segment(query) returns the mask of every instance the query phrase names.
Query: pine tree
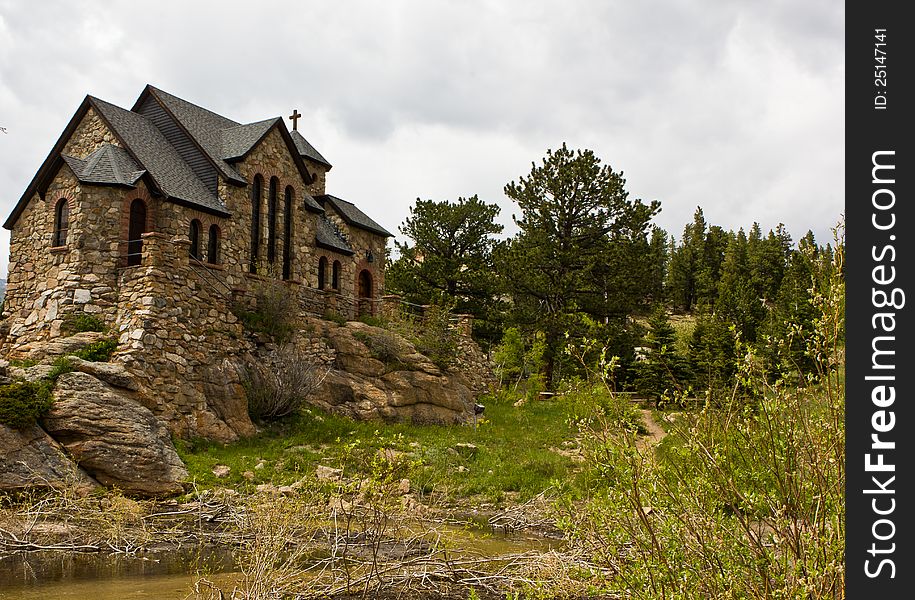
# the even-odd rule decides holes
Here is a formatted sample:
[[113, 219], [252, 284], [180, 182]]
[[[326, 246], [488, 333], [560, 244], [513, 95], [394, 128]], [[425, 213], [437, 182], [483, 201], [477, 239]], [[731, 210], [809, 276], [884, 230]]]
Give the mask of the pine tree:
[[500, 280], [496, 275], [493, 263], [493, 253], [498, 244], [495, 236], [502, 232], [503, 227], [494, 221], [500, 210], [497, 205], [483, 202], [476, 195], [469, 198], [458, 198], [457, 202], [424, 200], [417, 199], [400, 231], [411, 239], [408, 243], [396, 243], [400, 256], [388, 266], [386, 275], [387, 289], [402, 294], [408, 301], [420, 304], [447, 303], [454, 306], [455, 311], [474, 315], [474, 335], [483, 342], [496, 342], [501, 331]]
[[657, 403], [676, 392], [683, 392], [689, 378], [689, 370], [687, 360], [676, 351], [676, 332], [671, 325], [663, 308], [659, 307], [653, 312], [649, 321], [649, 331], [644, 340], [643, 354], [637, 362], [635, 368], [636, 374], [634, 384], [637, 391]]
[[[516, 322], [542, 331], [544, 338], [544, 384], [552, 385], [555, 365], [566, 333], [581, 329], [582, 315], [590, 315], [599, 320], [608, 319], [618, 311], [638, 303], [627, 296], [623, 299], [607, 286], [607, 281], [616, 278], [638, 259], [630, 252], [646, 239], [650, 219], [659, 211], [659, 203], [628, 199], [623, 176], [604, 164], [589, 150], [570, 151], [565, 144], [557, 151], [548, 151], [540, 166], [533, 165], [530, 174], [506, 185], [505, 194], [519, 205], [522, 214], [514, 219], [520, 230], [502, 257], [500, 270], [505, 276], [513, 296]], [[624, 255], [622, 260], [610, 261], [610, 257]]]

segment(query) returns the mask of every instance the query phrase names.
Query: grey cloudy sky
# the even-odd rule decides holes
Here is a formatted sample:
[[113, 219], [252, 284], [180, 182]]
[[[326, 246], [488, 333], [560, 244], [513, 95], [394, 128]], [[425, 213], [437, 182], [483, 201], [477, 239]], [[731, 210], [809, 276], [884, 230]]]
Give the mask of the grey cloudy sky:
[[[501, 191], [506, 183], [526, 173], [552, 147], [588, 148], [626, 176], [631, 197], [662, 201], [662, 211], [655, 222], [677, 236], [700, 204], [708, 221], [732, 229], [758, 221], [765, 231], [783, 221], [796, 241], [810, 228], [824, 242], [844, 209], [844, 3], [827, 0], [508, 1], [460, 0], [194, 2], [190, 1], [119, 2], [0, 0], [0, 128], [0, 209], [5, 219], [86, 93], [130, 109], [146, 82], [243, 123], [301, 111], [300, 130], [334, 166], [328, 178], [328, 192], [355, 202], [388, 229], [395, 232], [417, 197], [445, 200], [474, 194], [502, 206], [501, 221], [508, 225], [516, 209]], [[8, 231], [0, 237], [0, 278], [6, 272]]]

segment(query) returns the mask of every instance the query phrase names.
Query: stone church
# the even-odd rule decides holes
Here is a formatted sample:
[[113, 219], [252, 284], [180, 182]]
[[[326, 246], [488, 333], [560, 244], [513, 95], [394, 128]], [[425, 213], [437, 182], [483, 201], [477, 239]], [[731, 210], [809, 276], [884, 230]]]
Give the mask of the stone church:
[[244, 413], [244, 396], [228, 362], [247, 351], [234, 307], [254, 303], [260, 289], [284, 289], [299, 302], [301, 312], [318, 316], [332, 313], [349, 318], [378, 311], [383, 288], [386, 241], [392, 235], [354, 204], [326, 192], [326, 180], [332, 164], [297, 131], [298, 111], [293, 111], [291, 132], [279, 116], [245, 125], [147, 85], [130, 111], [87, 95], [3, 225], [11, 231], [9, 274], [0, 339], [4, 358], [33, 358], [48, 341], [63, 337], [74, 315], [94, 315], [118, 341], [117, 360], [145, 379], [144, 387], [162, 404], [155, 411], [173, 422], [180, 421], [179, 433], [227, 439], [251, 432], [246, 415], [233, 425], [230, 414]]
[[148, 85], [129, 111], [88, 95], [76, 112], [3, 226], [11, 231], [9, 278], [5, 308], [10, 348], [56, 335], [67, 313], [77, 311], [109, 317], [122, 299], [123, 282], [136, 267], [150, 266], [157, 246], [180, 245], [191, 270], [225, 295], [242, 295], [264, 278], [275, 278], [297, 292], [304, 307], [319, 315], [331, 309], [347, 317], [375, 310], [383, 285], [386, 238], [392, 235], [350, 202], [326, 193], [326, 180], [332, 164], [297, 131], [295, 111], [291, 133], [279, 116], [244, 125]]

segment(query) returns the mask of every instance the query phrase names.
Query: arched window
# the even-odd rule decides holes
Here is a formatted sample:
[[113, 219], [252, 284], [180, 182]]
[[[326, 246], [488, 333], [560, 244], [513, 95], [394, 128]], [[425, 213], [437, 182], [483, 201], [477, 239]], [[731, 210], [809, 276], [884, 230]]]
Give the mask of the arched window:
[[335, 291], [340, 289], [340, 284], [339, 286], [340, 279], [341, 265], [340, 261], [334, 261], [332, 268], [332, 287]]
[[194, 218], [190, 223], [189, 232], [189, 238], [190, 242], [189, 251], [189, 257], [199, 260], [201, 259], [200, 248], [201, 222]]
[[146, 232], [146, 214], [147, 212], [145, 203], [139, 199], [135, 199], [130, 204], [129, 215], [128, 238], [127, 265], [130, 266], [140, 265], [142, 261], [142, 234]]
[[261, 202], [262, 190], [262, 177], [257, 173], [252, 184], [251, 197], [252, 210], [251, 215], [251, 244], [249, 272], [253, 273], [257, 273], [257, 262], [259, 257], [260, 235]]
[[284, 208], [283, 212], [284, 220], [283, 251], [283, 280], [289, 280], [291, 276], [292, 241], [292, 211], [294, 191], [290, 185], [285, 188]]
[[209, 229], [208, 235], [207, 252], [207, 262], [211, 264], [217, 264], [219, 261], [219, 228], [216, 224], [212, 224]]
[[272, 176], [269, 182], [268, 209], [268, 225], [267, 248], [267, 259], [270, 264], [275, 263], [276, 253], [276, 238], [278, 179]]
[[66, 245], [69, 226], [69, 205], [66, 198], [62, 198], [58, 200], [55, 210], [54, 232], [52, 246], [58, 247]]
[[327, 258], [322, 256], [319, 260], [318, 269], [318, 289], [325, 289], [326, 273], [328, 261]]

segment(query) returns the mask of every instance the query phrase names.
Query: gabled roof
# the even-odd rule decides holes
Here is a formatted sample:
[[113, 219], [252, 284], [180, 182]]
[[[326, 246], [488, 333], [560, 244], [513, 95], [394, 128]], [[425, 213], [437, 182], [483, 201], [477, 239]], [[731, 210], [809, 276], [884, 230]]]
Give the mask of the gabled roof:
[[242, 186], [247, 183], [238, 171], [223, 159], [223, 130], [240, 126], [241, 124], [151, 86], [147, 85], [136, 102], [132, 110], [136, 111], [150, 93], [160, 103], [197, 144], [202, 151], [224, 177]]
[[323, 214], [318, 217], [316, 232], [316, 244], [320, 247], [322, 247], [348, 255], [353, 255], [355, 252], [349, 245], [337, 227]]
[[351, 225], [376, 234], [387, 237], [393, 237], [393, 235], [365, 214], [353, 204], [332, 195], [322, 195], [315, 198], [321, 204], [330, 203], [337, 213], [338, 212], [345, 222]]
[[244, 185], [248, 183], [231, 163], [245, 157], [255, 145], [275, 127], [283, 138], [304, 181], [310, 182], [312, 177], [302, 159], [302, 155], [296, 143], [288, 131], [282, 118], [278, 117], [249, 124], [242, 124], [170, 94], [148, 84], [135, 103], [133, 110], [137, 110], [150, 95], [157, 100], [160, 104], [186, 132], [207, 158], [226, 179], [237, 185]]
[[276, 117], [262, 121], [244, 125], [239, 125], [222, 130], [222, 148], [220, 156], [226, 160], [240, 159], [248, 153], [267, 133], [280, 119]]
[[330, 170], [333, 166], [296, 130], [294, 130], [290, 134], [300, 155], [305, 158], [307, 158], [324, 165]]
[[163, 193], [172, 200], [226, 216], [230, 215], [227, 207], [201, 182], [188, 164], [184, 161], [150, 120], [143, 116], [90, 96], [90, 101], [140, 165], [147, 170]]
[[110, 144], [105, 144], [84, 159], [61, 154], [61, 157], [68, 165], [80, 182], [102, 185], [106, 184], [115, 185], [133, 186], [147, 171], [139, 166], [125, 149]]

